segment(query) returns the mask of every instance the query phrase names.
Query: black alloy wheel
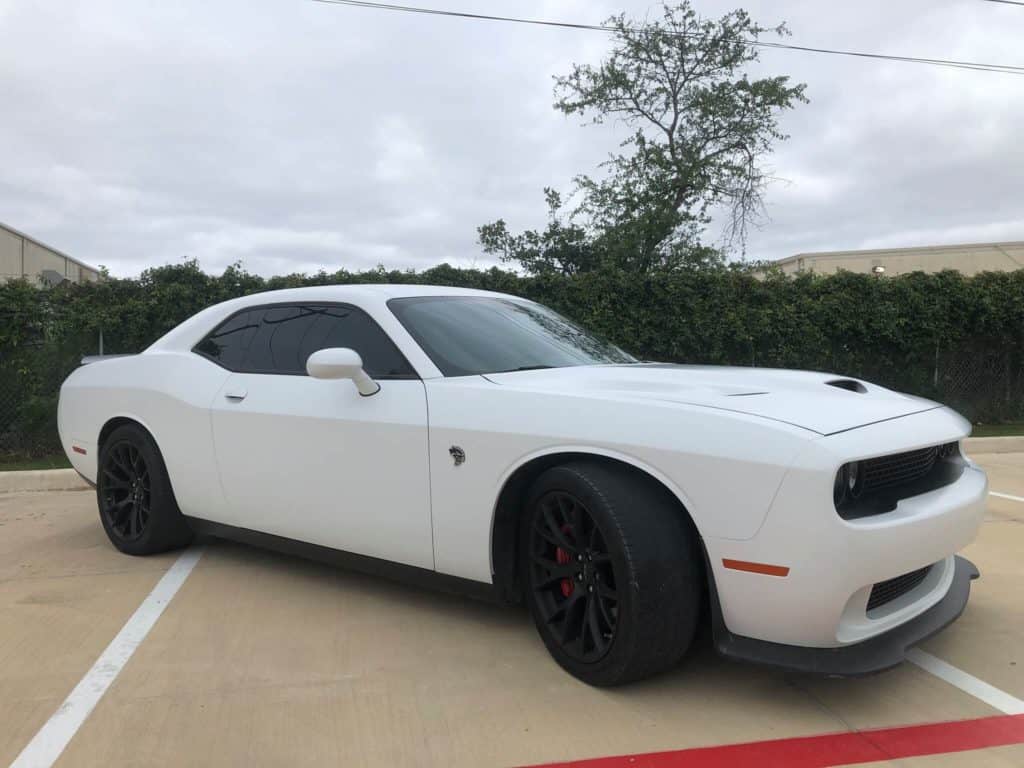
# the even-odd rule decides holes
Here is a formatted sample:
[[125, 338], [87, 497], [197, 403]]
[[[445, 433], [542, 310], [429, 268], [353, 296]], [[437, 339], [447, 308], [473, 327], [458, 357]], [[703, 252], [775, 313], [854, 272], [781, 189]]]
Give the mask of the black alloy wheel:
[[548, 468], [535, 480], [525, 500], [519, 551], [523, 593], [541, 638], [554, 660], [569, 673], [590, 685], [609, 686], [631, 682], [670, 669], [682, 658], [693, 639], [701, 602], [703, 577], [699, 537], [686, 511], [666, 489], [639, 472], [599, 459], [581, 459]]
[[530, 534], [530, 582], [543, 621], [552, 628], [565, 653], [584, 663], [596, 662], [607, 653], [615, 639], [618, 615], [617, 582], [611, 557], [599, 527], [583, 503], [566, 491], [551, 491], [540, 499]]
[[133, 555], [148, 555], [183, 546], [191, 541], [194, 533], [178, 507], [162, 455], [151, 435], [138, 423], [126, 423], [114, 429], [101, 444], [97, 473], [96, 493], [101, 522], [111, 542], [120, 551]]
[[110, 446], [105, 455], [105, 460], [101, 469], [100, 489], [101, 511], [109, 528], [126, 542], [138, 540], [143, 534], [151, 516], [152, 493], [150, 471], [140, 450], [127, 439]]

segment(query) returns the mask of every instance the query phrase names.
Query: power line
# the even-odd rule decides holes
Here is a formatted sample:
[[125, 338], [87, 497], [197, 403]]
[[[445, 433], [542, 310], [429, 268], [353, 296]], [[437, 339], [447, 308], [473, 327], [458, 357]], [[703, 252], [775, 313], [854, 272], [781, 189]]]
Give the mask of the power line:
[[1006, 4], [1020, 6], [1024, 6], [1024, 3], [1019, 0], [984, 0], [990, 2]]
[[[363, 8], [458, 18], [479, 21], [500, 22], [612, 33], [618, 33], [617, 28], [601, 25], [503, 16], [454, 11], [358, 0], [313, 0], [321, 3]], [[1024, 66], [981, 63], [977, 62], [881, 54], [857, 51], [822, 48], [748, 39], [743, 39], [746, 43], [758, 47], [791, 50], [803, 52], [922, 64], [952, 68], [1020, 75], [1024, 74]], [[700, 37], [695, 34], [671, 33], [679, 37]], [[1012, 0], [989, 0], [993, 2], [1009, 2]]]

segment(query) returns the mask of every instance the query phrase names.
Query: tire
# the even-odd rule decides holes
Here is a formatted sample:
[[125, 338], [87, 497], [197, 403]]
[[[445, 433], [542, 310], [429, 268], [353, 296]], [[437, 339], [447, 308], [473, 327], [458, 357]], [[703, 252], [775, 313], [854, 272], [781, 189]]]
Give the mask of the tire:
[[185, 546], [191, 541], [193, 534], [177, 505], [163, 459], [155, 442], [146, 430], [135, 424], [126, 424], [115, 429], [101, 446], [97, 476], [96, 493], [101, 523], [111, 542], [121, 552], [132, 555], [149, 555]]
[[674, 668], [686, 653], [696, 632], [702, 596], [702, 565], [697, 534], [684, 510], [663, 489], [634, 473], [596, 461], [579, 461], [551, 468], [538, 477], [529, 494], [521, 529], [520, 563], [526, 599], [542, 639], [555, 661], [576, 678], [594, 686], [614, 686], [638, 680]]

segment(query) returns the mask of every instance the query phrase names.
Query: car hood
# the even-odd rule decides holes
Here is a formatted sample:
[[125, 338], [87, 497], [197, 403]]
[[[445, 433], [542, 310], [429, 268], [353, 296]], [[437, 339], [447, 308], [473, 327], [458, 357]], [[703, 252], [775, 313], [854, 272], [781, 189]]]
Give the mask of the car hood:
[[865, 382], [830, 374], [776, 369], [658, 364], [636, 364], [616, 366], [586, 366], [489, 374], [485, 378], [501, 386], [602, 397], [617, 397], [707, 407], [753, 415], [786, 423], [824, 435], [834, 434], [870, 424], [941, 407], [932, 401], [899, 393]]

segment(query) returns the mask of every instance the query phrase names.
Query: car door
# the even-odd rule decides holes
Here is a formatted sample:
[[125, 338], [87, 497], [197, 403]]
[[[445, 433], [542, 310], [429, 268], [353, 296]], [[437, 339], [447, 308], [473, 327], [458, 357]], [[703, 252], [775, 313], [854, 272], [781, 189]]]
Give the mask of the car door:
[[[232, 371], [210, 406], [215, 452], [227, 505], [221, 522], [297, 540], [425, 568], [433, 568], [425, 387], [401, 353], [371, 317], [355, 306], [340, 304], [289, 304], [249, 308], [227, 319], [196, 347], [196, 351]], [[366, 372], [381, 384], [379, 393], [362, 397], [351, 380], [318, 380], [305, 375], [305, 361], [313, 351], [334, 347], [349, 347], [361, 354]]]

